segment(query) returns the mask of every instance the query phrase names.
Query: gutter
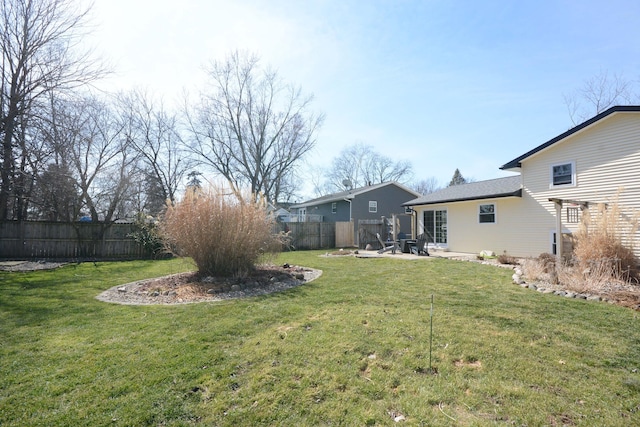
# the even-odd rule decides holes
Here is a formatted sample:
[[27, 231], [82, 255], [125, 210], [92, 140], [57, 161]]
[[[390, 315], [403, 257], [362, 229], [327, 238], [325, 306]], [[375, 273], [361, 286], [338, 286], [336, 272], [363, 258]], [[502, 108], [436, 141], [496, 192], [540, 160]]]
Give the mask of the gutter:
[[467, 201], [480, 200], [485, 200], [490, 199], [512, 197], [522, 197], [522, 189], [519, 189], [514, 192], [490, 195], [477, 196], [473, 196], [464, 198], [459, 198], [447, 199], [431, 201], [425, 201], [412, 203], [410, 202], [404, 203], [403, 206], [414, 206], [429, 205], [445, 203], [450, 203]]

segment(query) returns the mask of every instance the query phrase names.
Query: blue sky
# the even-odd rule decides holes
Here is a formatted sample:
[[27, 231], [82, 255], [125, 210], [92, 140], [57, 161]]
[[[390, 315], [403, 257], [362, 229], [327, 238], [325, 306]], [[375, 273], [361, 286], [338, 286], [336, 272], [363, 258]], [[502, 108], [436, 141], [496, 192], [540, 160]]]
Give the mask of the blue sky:
[[165, 97], [165, 102], [177, 99], [184, 89], [194, 93], [204, 81], [203, 65], [236, 49], [255, 52], [284, 79], [315, 95], [314, 107], [327, 115], [308, 169], [327, 166], [343, 147], [362, 142], [395, 160], [412, 160], [416, 180], [434, 177], [446, 185], [457, 167], [465, 177], [480, 180], [508, 175], [499, 166], [572, 127], [562, 95], [580, 87], [584, 81], [601, 72], [619, 73], [629, 80], [640, 79], [640, 1], [455, 1], [243, 0], [223, 1], [201, 0], [95, 0], [94, 12], [96, 28], [92, 39], [97, 53], [104, 54], [112, 63], [117, 73], [103, 84], [106, 89], [146, 88]]

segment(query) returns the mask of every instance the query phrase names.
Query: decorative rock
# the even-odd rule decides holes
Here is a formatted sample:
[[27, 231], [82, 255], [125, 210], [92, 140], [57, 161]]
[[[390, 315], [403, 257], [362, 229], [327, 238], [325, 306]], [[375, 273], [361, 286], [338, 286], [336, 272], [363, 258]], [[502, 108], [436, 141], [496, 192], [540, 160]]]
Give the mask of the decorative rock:
[[232, 285], [230, 289], [235, 292], [236, 291], [240, 291], [242, 289], [240, 285], [235, 284], [233, 285]]
[[155, 291], [151, 293], [150, 296], [155, 297], [159, 296], [160, 294], [160, 292], [156, 291]]
[[117, 288], [117, 291], [120, 292], [124, 293], [128, 291], [127, 290], [126, 287], [121, 287]]
[[480, 252], [480, 256], [483, 257], [491, 257], [495, 256], [495, 252], [494, 252], [490, 250], [483, 250]]
[[523, 274], [523, 272], [521, 268], [517, 267], [516, 267], [514, 271], [516, 275], [522, 276]]
[[[544, 294], [551, 294], [568, 298], [573, 298], [591, 301], [602, 302], [606, 302], [610, 304], [618, 304], [618, 301], [614, 300], [609, 297], [586, 293], [577, 293], [572, 291], [560, 289], [556, 286], [552, 286], [551, 288], [545, 288], [543, 282], [537, 285], [533, 283], [527, 283], [521, 275], [519, 275], [519, 268], [515, 267], [512, 277], [513, 281], [521, 287], [532, 289]], [[640, 303], [633, 309], [640, 310]]]
[[208, 289], [207, 292], [207, 294], [214, 294], [216, 293], [216, 289], [210, 288], [212, 289]]
[[168, 296], [173, 296], [177, 295], [177, 292], [175, 291], [169, 291], [168, 294]]
[[374, 250], [373, 246], [371, 244], [367, 244], [365, 248], [365, 250], [369, 251]]

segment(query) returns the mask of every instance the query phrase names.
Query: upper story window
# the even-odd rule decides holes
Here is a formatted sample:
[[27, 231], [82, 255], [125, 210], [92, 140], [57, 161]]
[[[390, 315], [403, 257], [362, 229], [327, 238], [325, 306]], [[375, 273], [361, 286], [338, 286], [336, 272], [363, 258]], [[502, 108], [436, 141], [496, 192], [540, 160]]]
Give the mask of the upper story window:
[[551, 188], [561, 186], [576, 186], [576, 181], [575, 162], [567, 162], [565, 163], [555, 164], [551, 166], [551, 181], [550, 186]]
[[337, 211], [337, 202], [333, 202], [331, 206], [332, 214], [335, 214]]
[[372, 213], [377, 213], [377, 201], [369, 201], [369, 212]]
[[496, 223], [496, 208], [495, 204], [480, 204], [479, 207], [479, 223]]

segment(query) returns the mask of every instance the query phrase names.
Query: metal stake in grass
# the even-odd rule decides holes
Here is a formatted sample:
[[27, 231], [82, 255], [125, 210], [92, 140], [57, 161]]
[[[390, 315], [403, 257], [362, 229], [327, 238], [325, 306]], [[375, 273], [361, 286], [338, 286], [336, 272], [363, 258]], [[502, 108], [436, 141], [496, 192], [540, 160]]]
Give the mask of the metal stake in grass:
[[430, 330], [429, 351], [429, 372], [433, 374], [432, 363], [432, 346], [433, 324], [433, 306], [434, 296], [435, 295], [431, 294], [430, 316]]

